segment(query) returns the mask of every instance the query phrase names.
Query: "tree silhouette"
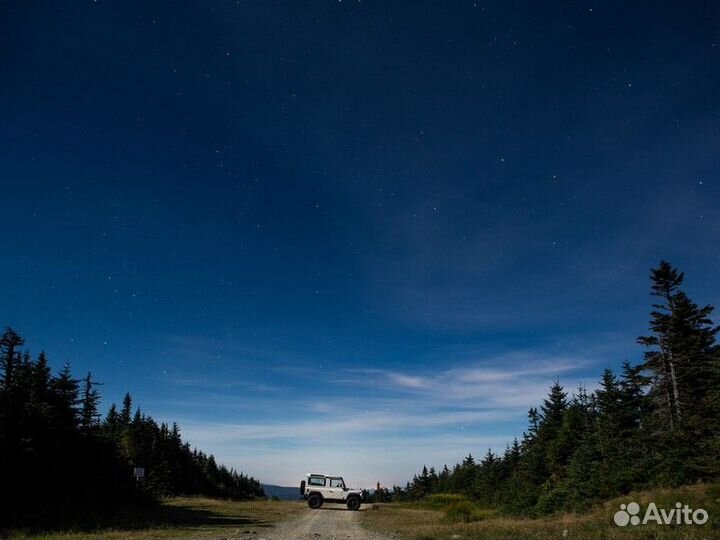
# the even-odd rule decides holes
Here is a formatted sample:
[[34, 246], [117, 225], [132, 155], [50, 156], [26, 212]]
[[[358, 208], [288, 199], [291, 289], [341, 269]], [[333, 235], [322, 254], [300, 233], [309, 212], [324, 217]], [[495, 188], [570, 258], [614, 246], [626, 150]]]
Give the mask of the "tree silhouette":
[[[75, 379], [68, 363], [53, 376], [44, 351], [34, 361], [28, 351], [20, 351], [25, 341], [9, 327], [0, 338], [0, 359], [3, 369], [0, 391], [0, 463], [8, 464], [3, 473], [0, 506], [4, 522], [39, 524], [45, 520], [52, 525], [78, 514], [85, 516], [100, 515], [114, 506], [146, 504], [158, 497], [178, 495], [203, 495], [239, 499], [265, 496], [257, 480], [215, 463], [215, 458], [193, 449], [182, 441], [179, 425], [160, 425], [138, 408], [133, 415], [131, 395], [125, 394], [122, 412], [113, 404], [102, 422], [98, 411], [99, 385], [89, 372], [82, 380]], [[147, 482], [137, 483], [131, 474], [135, 466], [146, 467]]]

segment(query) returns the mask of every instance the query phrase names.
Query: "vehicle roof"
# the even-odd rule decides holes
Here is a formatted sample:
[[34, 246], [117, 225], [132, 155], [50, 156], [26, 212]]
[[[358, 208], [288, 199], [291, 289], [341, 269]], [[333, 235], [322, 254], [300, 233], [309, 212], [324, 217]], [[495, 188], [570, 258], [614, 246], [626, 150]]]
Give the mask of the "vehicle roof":
[[319, 473], [308, 473], [307, 477], [308, 476], [317, 476], [328, 477], [341, 478], [341, 475], [335, 475]]

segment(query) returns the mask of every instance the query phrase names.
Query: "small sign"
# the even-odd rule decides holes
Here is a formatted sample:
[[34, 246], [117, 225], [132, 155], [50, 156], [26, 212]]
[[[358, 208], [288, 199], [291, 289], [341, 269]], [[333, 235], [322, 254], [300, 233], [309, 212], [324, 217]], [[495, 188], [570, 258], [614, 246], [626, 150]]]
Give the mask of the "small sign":
[[143, 479], [145, 475], [145, 469], [141, 467], [138, 467], [134, 468], [134, 477], [138, 480]]

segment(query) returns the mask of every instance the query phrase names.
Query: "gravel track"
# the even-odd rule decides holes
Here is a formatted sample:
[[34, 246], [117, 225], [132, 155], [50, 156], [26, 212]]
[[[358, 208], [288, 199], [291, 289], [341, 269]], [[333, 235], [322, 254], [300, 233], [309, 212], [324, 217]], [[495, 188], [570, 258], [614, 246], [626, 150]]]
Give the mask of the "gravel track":
[[359, 522], [360, 512], [368, 511], [370, 507], [362, 507], [360, 511], [349, 511], [343, 506], [326, 505], [316, 510], [307, 509], [296, 518], [278, 525], [271, 530], [266, 531], [256, 540], [388, 540], [383, 537], [370, 532], [362, 528]]

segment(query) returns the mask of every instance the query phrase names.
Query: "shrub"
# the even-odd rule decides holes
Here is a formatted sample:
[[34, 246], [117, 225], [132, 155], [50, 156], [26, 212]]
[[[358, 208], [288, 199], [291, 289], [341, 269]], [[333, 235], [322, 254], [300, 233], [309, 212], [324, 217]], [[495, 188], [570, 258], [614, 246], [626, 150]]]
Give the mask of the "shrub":
[[459, 500], [449, 505], [445, 511], [445, 519], [451, 523], [480, 521], [485, 518], [478, 510], [473, 503], [467, 500]]
[[558, 485], [542, 494], [537, 503], [536, 508], [539, 513], [544, 515], [556, 513], [567, 509], [569, 496], [567, 489], [562, 485]]

